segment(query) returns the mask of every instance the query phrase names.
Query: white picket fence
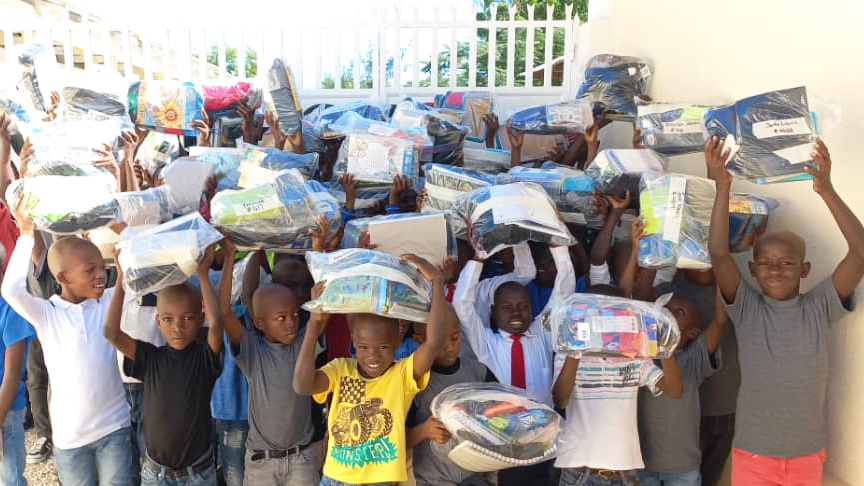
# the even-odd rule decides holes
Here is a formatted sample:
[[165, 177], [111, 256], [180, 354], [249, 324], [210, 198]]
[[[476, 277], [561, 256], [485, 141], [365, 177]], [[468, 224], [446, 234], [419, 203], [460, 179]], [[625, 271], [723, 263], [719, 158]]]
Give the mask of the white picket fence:
[[[460, 13], [455, 6], [404, 7], [390, 5], [366, 9], [362, 6], [332, 21], [297, 25], [292, 27], [246, 29], [203, 27], [168, 27], [159, 30], [131, 25], [121, 27], [90, 22], [87, 13], [81, 14], [81, 23], [38, 23], [4, 27], [0, 18], [0, 61], [15, 62], [10, 52], [15, 45], [38, 42], [54, 44], [60, 64], [67, 69], [115, 69], [125, 76], [147, 79], [183, 79], [202, 80], [231, 77], [227, 70], [227, 51], [236, 49], [236, 64], [241, 72], [247, 61], [247, 49], [255, 53], [258, 77], [263, 76], [274, 56], [282, 56], [290, 62], [304, 102], [371, 97], [387, 100], [406, 95], [426, 99], [449, 89], [479, 89], [492, 91], [496, 97], [554, 99], [573, 93], [574, 61], [576, 57], [576, 34], [580, 21], [569, 4], [566, 8], [566, 18], [553, 19], [553, 7], [528, 8], [528, 19], [516, 20], [514, 7], [507, 10], [505, 20], [496, 20], [500, 14], [493, 8], [491, 20], [476, 20], [473, 12]], [[496, 54], [496, 31], [506, 30], [506, 57], [489, 55], [486, 66], [477, 66], [481, 48]], [[524, 64], [516, 65], [516, 35], [523, 28], [527, 51]], [[557, 58], [553, 52], [553, 32], [564, 31], [565, 47]], [[535, 28], [545, 32], [545, 45], [535, 47]], [[438, 56], [445, 50], [444, 64], [447, 68], [446, 79], [439, 69]], [[468, 45], [467, 63], [459, 54], [458, 45]], [[216, 45], [216, 63], [207, 62], [207, 53]], [[553, 76], [553, 65], [562, 63], [560, 76]], [[430, 73], [421, 72], [421, 65], [431, 60]], [[350, 68], [348, 87], [342, 86], [342, 77]], [[334, 80], [332, 88], [321, 87], [327, 77]], [[536, 71], [542, 71], [542, 83], [533, 81]], [[535, 19], [540, 8], [545, 9], [545, 19]], [[488, 33], [488, 41], [481, 39], [481, 32]], [[505, 79], [496, 77], [502, 67]], [[515, 81], [521, 77], [525, 79], [522, 87]], [[457, 80], [460, 67], [463, 83]]]

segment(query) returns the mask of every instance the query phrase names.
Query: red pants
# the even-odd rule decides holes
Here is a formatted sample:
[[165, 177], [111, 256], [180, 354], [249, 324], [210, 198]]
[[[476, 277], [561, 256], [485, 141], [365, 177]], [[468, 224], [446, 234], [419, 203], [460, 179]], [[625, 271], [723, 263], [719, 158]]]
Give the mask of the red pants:
[[787, 458], [758, 455], [745, 450], [734, 448], [732, 452], [732, 486], [819, 486], [821, 482], [823, 464], [826, 458], [825, 449], [809, 455]]

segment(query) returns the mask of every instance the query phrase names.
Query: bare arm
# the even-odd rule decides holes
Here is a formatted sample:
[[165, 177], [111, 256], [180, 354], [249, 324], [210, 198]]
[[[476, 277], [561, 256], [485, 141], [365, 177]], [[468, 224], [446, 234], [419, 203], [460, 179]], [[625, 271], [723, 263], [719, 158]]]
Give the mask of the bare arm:
[[230, 343], [234, 346], [239, 346], [245, 331], [245, 328], [231, 308], [231, 297], [233, 280], [234, 262], [236, 254], [236, 246], [226, 236], [222, 242], [222, 246], [224, 254], [224, 261], [222, 275], [219, 286], [219, 301], [224, 320], [225, 333], [228, 337]]
[[500, 126], [498, 118], [494, 113], [487, 113], [483, 118], [484, 122], [486, 126], [486, 138], [485, 142], [487, 148], [495, 148], [495, 136]]
[[242, 282], [242, 300], [251, 319], [255, 319], [252, 297], [259, 286], [260, 280], [260, 274], [261, 268], [266, 262], [265, 254], [264, 250], [259, 250], [254, 252], [247, 263]]
[[568, 356], [558, 377], [553, 386], [552, 393], [555, 406], [561, 409], [566, 407], [572, 394], [575, 384], [579, 363], [579, 359]]
[[521, 151], [524, 140], [524, 132], [514, 129], [508, 122], [507, 128], [508, 138], [510, 139], [511, 147], [511, 167], [518, 166], [521, 162]]
[[0, 199], [5, 200], [5, 196], [6, 190], [9, 185], [15, 178], [11, 165], [11, 137], [8, 130], [11, 120], [5, 113], [0, 112]]
[[213, 261], [215, 254], [215, 245], [211, 245], [207, 249], [203, 258], [198, 267], [198, 276], [205, 310], [207, 314], [207, 318], [209, 325], [207, 340], [210, 348], [212, 352], [218, 355], [223, 350], [223, 339], [224, 321], [223, 314], [209, 278], [209, 269]]
[[683, 380], [680, 369], [674, 357], [662, 360], [662, 368], [665, 375], [658, 381], [657, 386], [663, 393], [672, 398], [680, 398], [683, 393]]
[[644, 235], [644, 225], [642, 222], [641, 217], [637, 217], [633, 222], [631, 226], [632, 249], [627, 264], [619, 282], [617, 287], [621, 290], [623, 298], [638, 298], [634, 293], [634, 288], [638, 266], [638, 256], [639, 242]]
[[[328, 376], [322, 371], [315, 368], [315, 350], [318, 337], [323, 333], [328, 321], [328, 314], [312, 312], [310, 317], [295, 367], [293, 387], [296, 394], [308, 396], [317, 394], [328, 390], [330, 385]], [[326, 281], [321, 281], [316, 284], [312, 291], [312, 300], [317, 299], [323, 291]]]
[[597, 237], [591, 250], [591, 264], [595, 266], [600, 266], [607, 262], [612, 243], [614, 229], [620, 220], [624, 212], [629, 205], [631, 200], [631, 196], [628, 189], [624, 198], [620, 199], [610, 195], [603, 195], [602, 198], [606, 200], [610, 206], [609, 212], [602, 228]]
[[440, 421], [434, 417], [430, 417], [427, 421], [414, 427], [406, 429], [406, 445], [408, 449], [412, 449], [426, 439], [433, 440], [441, 444], [450, 439], [451, 435]]
[[722, 301], [722, 297], [718, 288], [716, 292], [715, 301], [715, 313], [711, 322], [705, 332], [705, 339], [706, 347], [709, 353], [714, 353], [719, 347], [727, 328], [728, 322], [728, 317]]
[[704, 151], [709, 177], [716, 182], [716, 192], [709, 232], [709, 252], [716, 281], [726, 302], [734, 302], [741, 280], [741, 275], [729, 249], [729, 203], [732, 177], [726, 169], [725, 165], [730, 153], [729, 149], [724, 150], [724, 141], [721, 141], [716, 135], [705, 143]]
[[446, 317], [448, 304], [445, 297], [445, 281], [442, 269], [434, 266], [426, 260], [411, 254], [406, 254], [401, 257], [403, 261], [410, 263], [416, 266], [423, 276], [432, 283], [432, 299], [426, 333], [427, 338], [414, 353], [413, 364], [413, 372], [414, 378], [417, 382], [430, 370], [443, 345], [447, 326]]
[[[134, 360], [136, 352], [136, 341], [120, 329], [121, 324], [123, 305], [125, 297], [125, 291], [122, 284], [122, 271], [118, 264], [117, 268], [118, 276], [117, 275], [118, 282], [114, 289], [112, 297], [103, 327], [103, 336], [119, 351], [129, 359]], [[118, 255], [114, 255], [116, 260]]]

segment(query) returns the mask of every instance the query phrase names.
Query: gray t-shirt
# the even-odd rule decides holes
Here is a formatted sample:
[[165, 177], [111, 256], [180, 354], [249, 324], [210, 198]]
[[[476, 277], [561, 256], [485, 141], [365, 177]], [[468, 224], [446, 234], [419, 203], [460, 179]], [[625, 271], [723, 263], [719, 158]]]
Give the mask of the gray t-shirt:
[[247, 378], [248, 384], [248, 416], [249, 428], [247, 448], [251, 450], [285, 450], [294, 446], [305, 445], [311, 442], [313, 434], [313, 427], [311, 417], [311, 396], [297, 396], [292, 385], [292, 378], [303, 339], [304, 331], [299, 332], [295, 342], [289, 345], [268, 342], [262, 334], [248, 329], [242, 339], [235, 361]]
[[[430, 406], [434, 398], [443, 390], [452, 384], [472, 382], [485, 382], [488, 373], [486, 367], [477, 361], [462, 358], [453, 368], [445, 370], [434, 364], [426, 389], [415, 396], [412, 408], [413, 426], [421, 424], [432, 416]], [[455, 486], [473, 476], [482, 483], [483, 475], [462, 469], [445, 456], [433, 450], [433, 446], [429, 440], [424, 440], [413, 449], [413, 464], [414, 474], [418, 486]]]
[[683, 473], [699, 469], [701, 462], [700, 435], [700, 413], [699, 388], [706, 377], [714, 373], [720, 365], [720, 351], [714, 354], [716, 368], [712, 365], [704, 337], [700, 336], [683, 349], [676, 351], [675, 358], [681, 372], [684, 383], [683, 394], [679, 399], [670, 398], [665, 394], [656, 397], [648, 390], [643, 387], [639, 391], [638, 418], [640, 443], [645, 469], [652, 472], [673, 473]]
[[742, 380], [739, 396], [733, 446], [757, 454], [781, 457], [792, 457], [816, 453], [825, 447], [824, 409], [828, 372], [828, 355], [831, 325], [855, 307], [854, 296], [841, 303], [830, 276], [808, 292], [787, 301], [778, 301], [765, 296], [742, 280], [733, 303], [726, 305], [730, 318], [736, 327]]

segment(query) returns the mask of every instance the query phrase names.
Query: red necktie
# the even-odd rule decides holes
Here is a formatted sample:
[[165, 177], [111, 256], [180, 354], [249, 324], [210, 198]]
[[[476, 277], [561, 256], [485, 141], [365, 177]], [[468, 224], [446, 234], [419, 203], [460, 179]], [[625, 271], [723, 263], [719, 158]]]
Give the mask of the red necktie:
[[455, 285], [453, 284], [448, 284], [446, 287], [446, 293], [445, 300], [448, 302], [452, 302], [455, 289]]
[[511, 348], [511, 385], [515, 387], [525, 389], [526, 385], [524, 355], [521, 339], [525, 335], [520, 333], [511, 335], [513, 342]]

